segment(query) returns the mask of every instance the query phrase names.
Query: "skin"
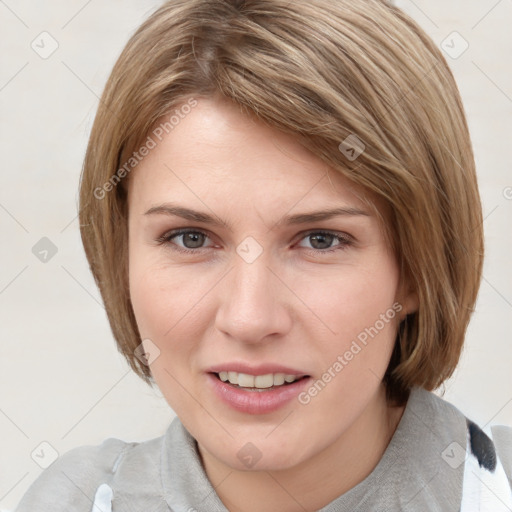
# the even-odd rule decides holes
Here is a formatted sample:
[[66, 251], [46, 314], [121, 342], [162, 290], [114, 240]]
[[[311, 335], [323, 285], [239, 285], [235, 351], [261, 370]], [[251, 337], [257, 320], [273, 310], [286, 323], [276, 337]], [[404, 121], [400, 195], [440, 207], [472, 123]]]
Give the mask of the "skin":
[[[197, 442], [202, 464], [219, 497], [231, 512], [273, 511], [288, 512], [318, 510], [362, 481], [377, 465], [400, 421], [404, 408], [387, 405], [382, 380], [390, 358], [399, 322], [417, 307], [415, 295], [407, 291], [376, 216], [362, 199], [363, 192], [300, 145], [293, 136], [278, 131], [240, 113], [234, 105], [217, 99], [199, 99], [196, 106], [140, 163], [129, 178], [129, 275], [131, 300], [142, 339], [150, 339], [161, 352], [149, 368], [164, 397]], [[353, 340], [398, 301], [402, 309], [306, 406], [295, 399], [273, 413], [254, 415], [239, 412], [222, 402], [207, 385], [207, 367], [229, 361], [281, 363], [304, 371], [316, 381], [349, 348]], [[344, 215], [300, 225], [276, 225], [284, 216], [341, 206], [363, 210], [369, 215]], [[145, 214], [150, 208], [171, 202], [224, 219], [229, 227], [215, 226], [162, 213]], [[238, 255], [236, 248], [249, 235], [259, 243], [263, 251], [251, 264]], [[261, 452], [261, 459], [249, 470], [236, 455], [250, 441]], [[164, 241], [156, 241], [178, 227], [203, 232], [205, 237], [180, 236]], [[315, 239], [318, 230], [328, 230], [350, 239], [348, 244], [333, 237]], [[181, 253], [178, 248], [189, 248], [196, 253]]]

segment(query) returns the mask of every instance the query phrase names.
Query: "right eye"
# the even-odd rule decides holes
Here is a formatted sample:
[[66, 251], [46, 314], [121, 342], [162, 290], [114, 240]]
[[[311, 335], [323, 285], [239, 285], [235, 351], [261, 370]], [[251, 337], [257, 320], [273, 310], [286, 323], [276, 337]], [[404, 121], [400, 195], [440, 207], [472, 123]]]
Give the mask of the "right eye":
[[[209, 238], [207, 234], [198, 230], [185, 229], [174, 230], [166, 233], [157, 239], [156, 241], [162, 244], [169, 245], [174, 250], [189, 253], [199, 252], [199, 250], [207, 247], [201, 247], [205, 240]], [[181, 240], [181, 245], [174, 242], [174, 239]]]

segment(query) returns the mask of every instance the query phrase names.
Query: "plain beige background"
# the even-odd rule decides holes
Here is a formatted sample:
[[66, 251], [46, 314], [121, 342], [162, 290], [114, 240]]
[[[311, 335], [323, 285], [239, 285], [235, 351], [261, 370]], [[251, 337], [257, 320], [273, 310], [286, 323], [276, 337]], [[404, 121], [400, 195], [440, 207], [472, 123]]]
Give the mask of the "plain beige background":
[[[53, 458], [78, 445], [101, 443], [107, 436], [138, 441], [161, 435], [174, 415], [157, 389], [152, 390], [133, 374], [115, 348], [101, 300], [88, 269], [79, 237], [77, 214], [77, 188], [86, 142], [105, 79], [131, 32], [161, 3], [154, 0], [51, 0], [44, 2], [6, 0], [0, 2], [3, 64], [0, 69], [1, 138], [0, 243], [0, 308], [1, 322], [0, 395], [0, 509], [13, 510], [27, 488]], [[442, 0], [397, 0], [397, 4], [416, 19], [446, 54], [457, 80], [465, 104], [476, 155], [484, 211], [487, 255], [480, 295], [459, 369], [446, 385], [445, 398], [489, 432], [489, 424], [512, 424], [512, 273], [510, 264], [512, 204], [512, 74], [510, 65], [512, 4], [509, 0], [448, 1]]]

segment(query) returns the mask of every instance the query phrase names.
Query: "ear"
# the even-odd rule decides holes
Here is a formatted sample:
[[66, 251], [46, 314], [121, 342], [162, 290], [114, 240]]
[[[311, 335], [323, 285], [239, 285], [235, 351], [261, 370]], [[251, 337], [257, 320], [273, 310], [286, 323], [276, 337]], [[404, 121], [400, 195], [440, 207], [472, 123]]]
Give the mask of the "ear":
[[402, 309], [399, 316], [400, 322], [408, 315], [417, 312], [419, 307], [419, 302], [418, 295], [416, 291], [412, 286], [408, 280], [404, 279], [402, 282], [399, 292], [397, 295], [397, 301], [402, 305]]

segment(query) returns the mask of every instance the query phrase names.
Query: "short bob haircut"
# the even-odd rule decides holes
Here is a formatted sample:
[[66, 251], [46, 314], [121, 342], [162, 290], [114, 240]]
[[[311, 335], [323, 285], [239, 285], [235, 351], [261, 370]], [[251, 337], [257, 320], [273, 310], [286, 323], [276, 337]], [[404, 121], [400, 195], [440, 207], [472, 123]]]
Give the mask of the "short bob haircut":
[[[131, 37], [115, 65], [103, 92], [88, 144], [80, 184], [80, 230], [87, 258], [101, 294], [118, 348], [133, 369], [150, 386], [154, 381], [149, 368], [134, 353], [141, 341], [130, 300], [128, 276], [127, 183], [129, 173], [154, 145], [163, 128], [168, 133], [192, 107], [195, 98], [223, 97], [232, 101], [245, 113], [290, 134], [323, 161], [384, 204], [387, 212], [384, 229], [402, 272], [417, 295], [420, 307], [401, 322], [385, 378], [387, 401], [404, 405], [413, 384], [433, 391], [452, 375], [460, 358], [467, 326], [477, 298], [483, 263], [482, 214], [470, 136], [460, 95], [452, 74], [439, 48], [410, 17], [384, 0], [170, 0], [152, 14]], [[342, 150], [351, 142], [359, 154]]]

